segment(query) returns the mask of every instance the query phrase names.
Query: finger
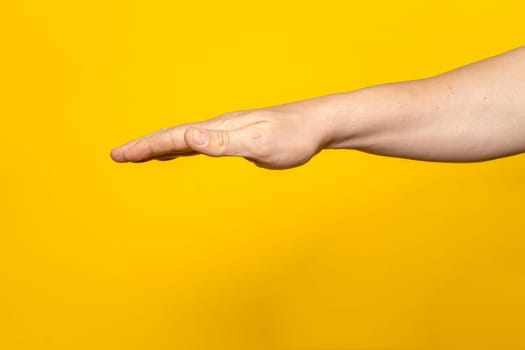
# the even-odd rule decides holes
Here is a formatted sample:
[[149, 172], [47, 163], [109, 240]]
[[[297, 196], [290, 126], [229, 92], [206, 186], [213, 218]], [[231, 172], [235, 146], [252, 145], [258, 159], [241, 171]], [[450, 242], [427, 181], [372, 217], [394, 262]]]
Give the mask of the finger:
[[163, 156], [155, 158], [155, 160], [162, 161], [166, 161], [173, 160], [177, 158], [177, 156]]
[[127, 148], [131, 147], [135, 144], [140, 141], [141, 138], [138, 138], [131, 141], [130, 141], [123, 145], [118, 147], [111, 150], [110, 155], [113, 160], [119, 162], [124, 160], [122, 160], [123, 158], [122, 153], [125, 148]]
[[192, 150], [211, 156], [249, 156], [248, 144], [250, 137], [247, 129], [243, 128], [231, 130], [215, 130], [192, 126], [187, 129], [184, 135], [185, 142]]
[[253, 123], [253, 114], [244, 115], [243, 118], [236, 118], [246, 112], [244, 111], [236, 111], [221, 115], [211, 119], [195, 123], [184, 124], [170, 128], [165, 128], [146, 136], [129, 142], [112, 150], [109, 154], [113, 160], [119, 162], [141, 162], [149, 160], [170, 152], [187, 152], [192, 150], [187, 145], [184, 138], [185, 131], [192, 126], [205, 127], [211, 129], [230, 129], [243, 127], [248, 124]]
[[167, 153], [172, 153], [176, 152], [181, 153], [193, 151], [186, 145], [184, 138], [184, 133], [188, 125], [181, 125], [170, 128], [164, 128], [159, 131], [150, 134], [146, 136], [116, 148], [111, 151], [111, 158], [118, 162], [139, 162], [148, 160]]
[[194, 152], [187, 152], [183, 153], [178, 153], [174, 154], [164, 155], [154, 158], [155, 160], [162, 161], [167, 161], [175, 159], [180, 157], [184, 157], [197, 155], [200, 153]]
[[181, 157], [190, 156], [200, 154], [196, 152], [191, 151], [193, 152], [182, 152], [168, 153], [164, 154], [141, 159], [142, 160], [133, 161], [133, 163], [140, 163], [147, 162], [153, 160], [157, 160], [161, 161], [172, 160]]

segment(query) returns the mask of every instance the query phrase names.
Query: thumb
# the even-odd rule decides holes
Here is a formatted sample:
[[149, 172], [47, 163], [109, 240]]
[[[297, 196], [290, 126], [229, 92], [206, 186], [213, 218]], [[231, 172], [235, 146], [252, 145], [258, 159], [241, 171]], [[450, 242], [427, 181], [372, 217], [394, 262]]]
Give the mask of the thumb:
[[234, 130], [230, 131], [226, 130], [214, 130], [196, 127], [189, 127], [185, 132], [184, 137], [186, 144], [195, 151], [211, 156], [243, 156], [246, 152], [244, 145], [245, 145], [245, 138], [244, 133], [240, 130]]

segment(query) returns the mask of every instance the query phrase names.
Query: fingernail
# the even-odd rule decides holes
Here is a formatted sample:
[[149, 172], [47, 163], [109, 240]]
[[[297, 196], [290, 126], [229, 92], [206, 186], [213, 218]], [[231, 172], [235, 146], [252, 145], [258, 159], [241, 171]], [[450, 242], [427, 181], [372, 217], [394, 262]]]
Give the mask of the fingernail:
[[206, 130], [194, 128], [192, 130], [192, 138], [197, 145], [205, 145], [208, 141], [208, 134]]

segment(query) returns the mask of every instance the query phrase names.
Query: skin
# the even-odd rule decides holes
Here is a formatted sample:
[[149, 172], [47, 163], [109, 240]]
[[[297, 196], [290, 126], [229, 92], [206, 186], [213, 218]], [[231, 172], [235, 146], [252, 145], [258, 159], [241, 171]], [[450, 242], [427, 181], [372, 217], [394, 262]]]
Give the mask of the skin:
[[328, 95], [266, 108], [234, 111], [203, 121], [165, 128], [127, 143], [110, 151], [111, 158], [117, 162], [143, 162], [151, 160], [170, 160], [180, 157], [201, 154], [212, 156], [234, 156], [243, 157], [258, 166], [269, 169], [286, 169], [303, 165], [323, 149], [352, 149], [374, 154], [427, 161], [450, 162], [480, 162], [525, 152], [525, 46], [433, 77], [417, 80], [379, 85], [353, 91]]

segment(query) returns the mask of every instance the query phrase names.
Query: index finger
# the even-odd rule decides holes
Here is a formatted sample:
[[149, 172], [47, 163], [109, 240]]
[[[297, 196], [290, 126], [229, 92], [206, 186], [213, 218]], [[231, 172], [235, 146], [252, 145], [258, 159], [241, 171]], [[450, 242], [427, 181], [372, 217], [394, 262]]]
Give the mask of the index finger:
[[178, 126], [162, 129], [140, 138], [129, 142], [116, 148], [112, 149], [110, 155], [113, 160], [119, 162], [136, 162], [170, 153], [184, 153], [192, 151], [186, 144], [184, 140], [184, 131], [192, 124], [184, 124]]

